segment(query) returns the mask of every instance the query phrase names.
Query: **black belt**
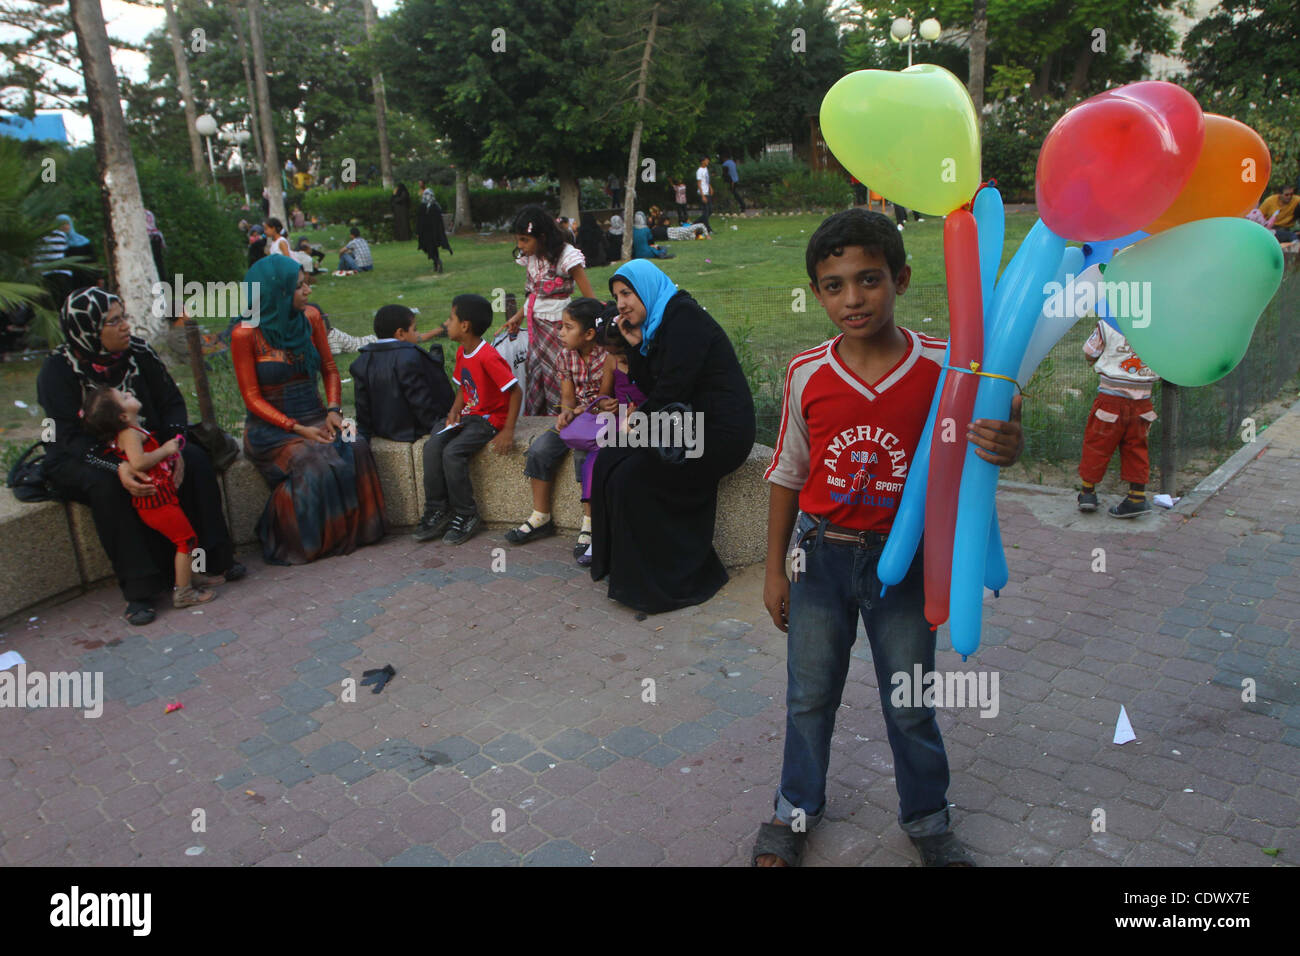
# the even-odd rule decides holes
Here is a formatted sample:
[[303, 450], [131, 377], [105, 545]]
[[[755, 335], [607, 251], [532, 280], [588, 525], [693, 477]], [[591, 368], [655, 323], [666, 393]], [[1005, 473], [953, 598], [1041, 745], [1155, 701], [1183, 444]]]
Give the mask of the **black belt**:
[[[826, 539], [842, 542], [856, 544], [862, 547], [884, 544], [889, 536], [885, 533], [866, 531], [861, 531], [839, 526], [826, 522], [822, 531], [822, 536]], [[809, 515], [818, 525], [807, 533], [815, 535], [825, 519]]]

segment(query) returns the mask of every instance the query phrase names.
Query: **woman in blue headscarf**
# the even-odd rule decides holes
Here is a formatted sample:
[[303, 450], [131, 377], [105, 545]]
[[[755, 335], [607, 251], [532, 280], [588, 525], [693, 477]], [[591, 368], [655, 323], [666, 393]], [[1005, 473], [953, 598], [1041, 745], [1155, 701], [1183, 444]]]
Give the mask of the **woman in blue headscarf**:
[[[260, 308], [258, 322], [241, 322], [231, 333], [231, 351], [240, 390], [248, 411], [244, 436], [244, 453], [265, 478], [272, 491], [256, 527], [266, 562], [276, 564], [304, 564], [322, 557], [353, 552], [356, 547], [378, 541], [385, 535], [382, 488], [369, 446], [360, 435], [344, 436], [341, 409], [341, 381], [333, 360], [323, 322], [303, 312], [311, 287], [297, 260], [283, 256], [268, 256], [250, 267], [243, 281]], [[328, 405], [322, 405], [318, 391], [318, 376], [323, 376]]]
[[702, 424], [702, 433], [677, 432], [678, 447], [603, 447], [596, 462], [592, 486], [593, 550], [592, 579], [609, 578], [609, 596], [641, 612], [657, 613], [702, 603], [714, 595], [729, 578], [713, 547], [718, 483], [748, 458], [755, 439], [755, 414], [751, 392], [726, 333], [688, 293], [678, 290], [670, 278], [648, 260], [634, 260], [622, 266], [609, 280], [618, 310], [617, 328], [628, 344], [629, 376], [648, 398], [635, 411], [652, 417], [642, 427], [663, 423], [667, 414], [677, 411]]

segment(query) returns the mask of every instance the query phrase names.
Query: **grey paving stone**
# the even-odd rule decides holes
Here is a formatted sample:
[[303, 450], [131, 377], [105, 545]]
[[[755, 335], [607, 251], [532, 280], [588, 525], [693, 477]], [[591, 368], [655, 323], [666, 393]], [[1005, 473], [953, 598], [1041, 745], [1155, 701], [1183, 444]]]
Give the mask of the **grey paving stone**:
[[297, 784], [315, 777], [317, 773], [305, 766], [300, 760], [282, 767], [276, 774], [277, 779], [287, 787], [292, 787]]
[[376, 772], [375, 768], [360, 760], [357, 760], [342, 766], [334, 771], [334, 775], [347, 784], [355, 783], [371, 775]]
[[453, 763], [457, 763], [479, 753], [480, 746], [462, 736], [453, 736], [444, 739], [434, 744], [432, 749], [445, 753]]
[[504, 763], [511, 763], [521, 759], [536, 750], [534, 743], [519, 735], [511, 732], [500, 736], [482, 747], [483, 753], [499, 764]]
[[526, 855], [522, 862], [522, 866], [557, 867], [584, 867], [593, 865], [588, 853], [567, 839], [555, 839], [543, 844]]
[[545, 753], [537, 752], [518, 762], [518, 765], [533, 773], [540, 773], [548, 769], [556, 764], [557, 758]]
[[517, 866], [520, 862], [520, 856], [497, 843], [482, 843], [458, 855], [453, 862], [452, 866], [471, 866], [475, 867], [486, 866]]
[[274, 707], [256, 715], [258, 719], [267, 724], [271, 724], [290, 716], [294, 713], [286, 707], [278, 705]]
[[308, 714], [331, 702], [335, 699], [334, 695], [318, 687], [314, 687], [300, 682], [296, 682], [280, 692], [281, 698], [289, 708], [300, 714]]
[[753, 629], [753, 625], [748, 622], [736, 619], [726, 619], [714, 624], [710, 629], [711, 633], [726, 638], [737, 638], [747, 633]]
[[576, 728], [569, 728], [553, 736], [543, 744], [543, 748], [558, 757], [567, 760], [575, 759], [599, 745], [599, 739]]
[[662, 769], [682, 756], [682, 752], [675, 748], [660, 743], [653, 746], [639, 754], [638, 758]]
[[471, 778], [477, 777], [491, 769], [496, 763], [481, 754], [477, 754], [457, 763], [455, 767]]
[[602, 747], [598, 747], [579, 758], [578, 762], [594, 771], [600, 771], [621, 759], [619, 755], [613, 751]]
[[263, 775], [277, 775], [281, 769], [299, 762], [301, 756], [295, 748], [287, 744], [281, 744], [265, 750], [249, 759], [248, 766], [255, 774]]
[[714, 729], [701, 723], [690, 722], [682, 724], [661, 736], [664, 743], [687, 753], [694, 753], [701, 750], [717, 741], [718, 735]]
[[603, 743], [605, 747], [623, 756], [637, 756], [659, 742], [659, 737], [646, 731], [639, 727], [625, 727], [604, 738]]
[[243, 785], [256, 775], [250, 769], [244, 767], [220, 775], [213, 782], [223, 790], [231, 790]]
[[319, 722], [307, 716], [298, 714], [291, 715], [268, 725], [266, 734], [273, 739], [282, 743], [290, 743], [318, 730], [320, 726]]
[[700, 719], [698, 723], [705, 727], [716, 731], [720, 731], [728, 725], [736, 720], [736, 715], [722, 710], [714, 710]]
[[[327, 662], [340, 663], [353, 659], [361, 655], [361, 650], [354, 645], [341, 643], [321, 648], [316, 655]], [[355, 634], [354, 637], [363, 637], [369, 630], [368, 626], [362, 633]]]
[[411, 846], [388, 861], [383, 865], [393, 867], [445, 867], [451, 865], [446, 857], [431, 847], [425, 846]]
[[718, 707], [742, 717], [753, 716], [763, 711], [772, 701], [766, 697], [747, 690], [741, 690], [718, 698]]
[[240, 753], [250, 757], [262, 752], [276, 744], [277, 743], [268, 736], [264, 735], [260, 735], [249, 739], [239, 744], [237, 748]]
[[305, 758], [306, 764], [316, 772], [321, 774], [334, 773], [344, 766], [361, 758], [362, 752], [352, 744], [345, 741], [337, 741], [315, 750]]

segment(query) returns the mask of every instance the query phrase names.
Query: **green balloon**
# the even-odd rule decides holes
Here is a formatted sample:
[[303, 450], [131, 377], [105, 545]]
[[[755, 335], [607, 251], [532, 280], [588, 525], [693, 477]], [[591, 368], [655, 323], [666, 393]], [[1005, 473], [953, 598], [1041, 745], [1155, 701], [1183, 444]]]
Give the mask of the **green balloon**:
[[862, 70], [844, 76], [825, 94], [820, 111], [820, 124], [824, 140], [839, 162], [863, 183], [888, 200], [923, 213], [944, 216], [971, 200], [980, 184], [980, 127], [966, 86], [948, 70], [933, 64], [918, 64], [902, 71]]
[[1208, 218], [1183, 224], [1152, 236], [1116, 255], [1105, 272], [1103, 286], [1108, 308], [1139, 358], [1165, 380], [1181, 386], [1201, 386], [1217, 381], [1234, 369], [1247, 351], [1258, 319], [1280, 286], [1285, 261], [1279, 245], [1269, 230], [1245, 218]]

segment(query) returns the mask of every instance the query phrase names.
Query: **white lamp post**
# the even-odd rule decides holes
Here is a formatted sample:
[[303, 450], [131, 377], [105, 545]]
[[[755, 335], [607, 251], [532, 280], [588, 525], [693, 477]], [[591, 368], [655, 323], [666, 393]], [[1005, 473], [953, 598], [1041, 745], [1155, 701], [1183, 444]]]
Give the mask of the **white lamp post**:
[[218, 125], [214, 117], [206, 113], [197, 118], [195, 125], [196, 131], [206, 139], [210, 171], [215, 189], [216, 183], [215, 167], [212, 154], [211, 143], [211, 136], [217, 132]]
[[[891, 36], [900, 43], [906, 43], [908, 51], [908, 63], [909, 67], [913, 65], [913, 47], [917, 37], [913, 32], [913, 21], [908, 17], [898, 17], [891, 25]], [[919, 38], [925, 41], [932, 42], [940, 36], [942, 27], [936, 18], [928, 18], [920, 22], [919, 29]]]

